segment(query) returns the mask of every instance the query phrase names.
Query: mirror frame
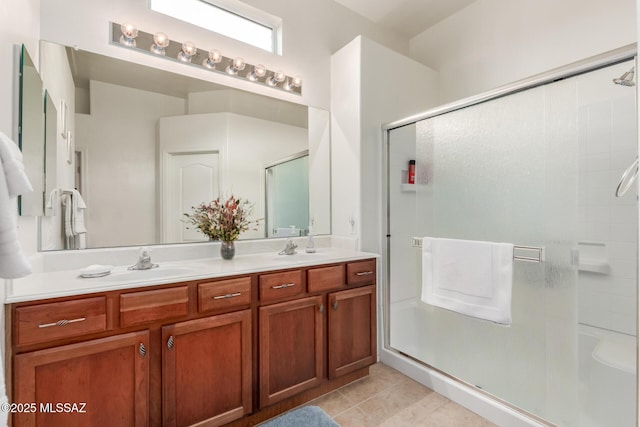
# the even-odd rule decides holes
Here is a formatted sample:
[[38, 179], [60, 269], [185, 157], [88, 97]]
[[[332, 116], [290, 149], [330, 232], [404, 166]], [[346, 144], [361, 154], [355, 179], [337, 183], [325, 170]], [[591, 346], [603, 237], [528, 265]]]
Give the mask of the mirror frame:
[[[46, 160], [44, 150], [45, 123], [44, 110], [45, 101], [44, 94], [44, 85], [41, 77], [25, 45], [23, 44], [15, 48], [15, 59], [18, 66], [16, 70], [17, 78], [17, 93], [14, 92], [14, 97], [17, 101], [14, 125], [14, 139], [22, 153], [27, 176], [33, 188], [33, 192], [18, 196], [18, 214], [22, 216], [44, 216], [44, 205], [45, 195], [44, 188]], [[40, 166], [36, 167], [33, 162], [39, 162]]]

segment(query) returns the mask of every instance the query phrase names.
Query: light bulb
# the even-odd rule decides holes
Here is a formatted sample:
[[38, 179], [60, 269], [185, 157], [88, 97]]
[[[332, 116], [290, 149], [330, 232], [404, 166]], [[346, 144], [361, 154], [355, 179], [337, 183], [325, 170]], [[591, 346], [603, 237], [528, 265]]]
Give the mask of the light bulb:
[[282, 82], [284, 81], [286, 77], [283, 71], [279, 70], [280, 71], [275, 71], [267, 80], [268, 85], [273, 87], [277, 86], [277, 84]]
[[165, 48], [169, 46], [170, 42], [169, 37], [165, 33], [161, 32], [154, 33], [153, 40], [154, 42], [149, 50], [152, 52], [159, 55], [165, 55]]
[[287, 79], [286, 83], [283, 86], [284, 89], [288, 91], [292, 91], [296, 88], [301, 86], [302, 84], [302, 79], [298, 76], [294, 77], [292, 77]]
[[216, 49], [212, 49], [214, 50], [209, 51], [208, 57], [204, 60], [202, 65], [210, 69], [213, 69], [222, 59], [222, 55], [220, 51]]
[[226, 72], [231, 75], [237, 75], [239, 71], [244, 70], [245, 66], [245, 62], [243, 58], [239, 57], [235, 57], [232, 61], [230, 65], [226, 68]]
[[185, 62], [189, 62], [191, 61], [191, 57], [195, 55], [197, 53], [197, 49], [194, 43], [189, 41], [185, 41], [182, 45], [182, 49], [179, 53], [177, 58]]
[[256, 81], [260, 78], [261, 78], [265, 76], [267, 71], [265, 66], [261, 64], [259, 64], [254, 66], [252, 71], [247, 75], [247, 78], [251, 81]]
[[135, 25], [128, 23], [121, 25], [121, 30], [122, 34], [120, 38], [120, 43], [121, 43], [127, 46], [135, 47], [136, 43], [135, 39], [138, 35], [138, 30]]

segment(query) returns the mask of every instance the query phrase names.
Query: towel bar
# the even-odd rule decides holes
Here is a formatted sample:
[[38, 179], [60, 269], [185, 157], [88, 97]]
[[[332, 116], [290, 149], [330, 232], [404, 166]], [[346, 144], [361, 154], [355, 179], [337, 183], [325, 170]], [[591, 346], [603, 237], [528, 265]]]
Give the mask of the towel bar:
[[[545, 261], [545, 248], [543, 247], [526, 246], [514, 245], [513, 251], [514, 251], [513, 259], [520, 261], [541, 263]], [[422, 237], [412, 237], [412, 247], [422, 247]]]

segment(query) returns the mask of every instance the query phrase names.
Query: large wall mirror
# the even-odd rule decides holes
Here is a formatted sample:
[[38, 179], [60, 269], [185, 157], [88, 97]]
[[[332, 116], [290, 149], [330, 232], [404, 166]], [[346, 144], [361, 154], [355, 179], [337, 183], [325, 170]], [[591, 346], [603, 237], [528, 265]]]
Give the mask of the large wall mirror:
[[[235, 89], [157, 69], [43, 41], [40, 52], [48, 52], [45, 59], [57, 65], [42, 64], [44, 85], [70, 73], [73, 80], [73, 97], [65, 103], [69, 132], [69, 153], [57, 158], [59, 185], [47, 191], [48, 208], [41, 223], [41, 250], [72, 249], [159, 244], [205, 241], [205, 236], [187, 229], [182, 217], [196, 204], [232, 194], [254, 203], [253, 218], [267, 218], [266, 206], [272, 206], [265, 182], [265, 168], [302, 151], [308, 152], [305, 168], [308, 190], [308, 200], [290, 199], [287, 204], [279, 200], [277, 209], [305, 216], [296, 225], [300, 235], [308, 233], [311, 224], [315, 234], [330, 234], [329, 112]], [[72, 208], [81, 210], [86, 230], [81, 239], [69, 239], [63, 197], [74, 190], [80, 193], [83, 204]], [[260, 227], [242, 234], [241, 239], [280, 237], [267, 229], [264, 220]], [[69, 180], [62, 176], [66, 168], [74, 175]], [[63, 167], [68, 160], [72, 168]], [[59, 52], [57, 59], [50, 53]]]

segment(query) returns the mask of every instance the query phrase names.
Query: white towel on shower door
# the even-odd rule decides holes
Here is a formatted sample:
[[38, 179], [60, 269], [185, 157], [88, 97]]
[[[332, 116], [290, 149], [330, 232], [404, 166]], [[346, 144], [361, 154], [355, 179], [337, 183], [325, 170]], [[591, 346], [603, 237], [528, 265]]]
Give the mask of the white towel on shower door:
[[513, 269], [513, 244], [437, 238], [424, 237], [422, 243], [422, 302], [474, 317], [505, 325], [511, 325], [511, 304]]

